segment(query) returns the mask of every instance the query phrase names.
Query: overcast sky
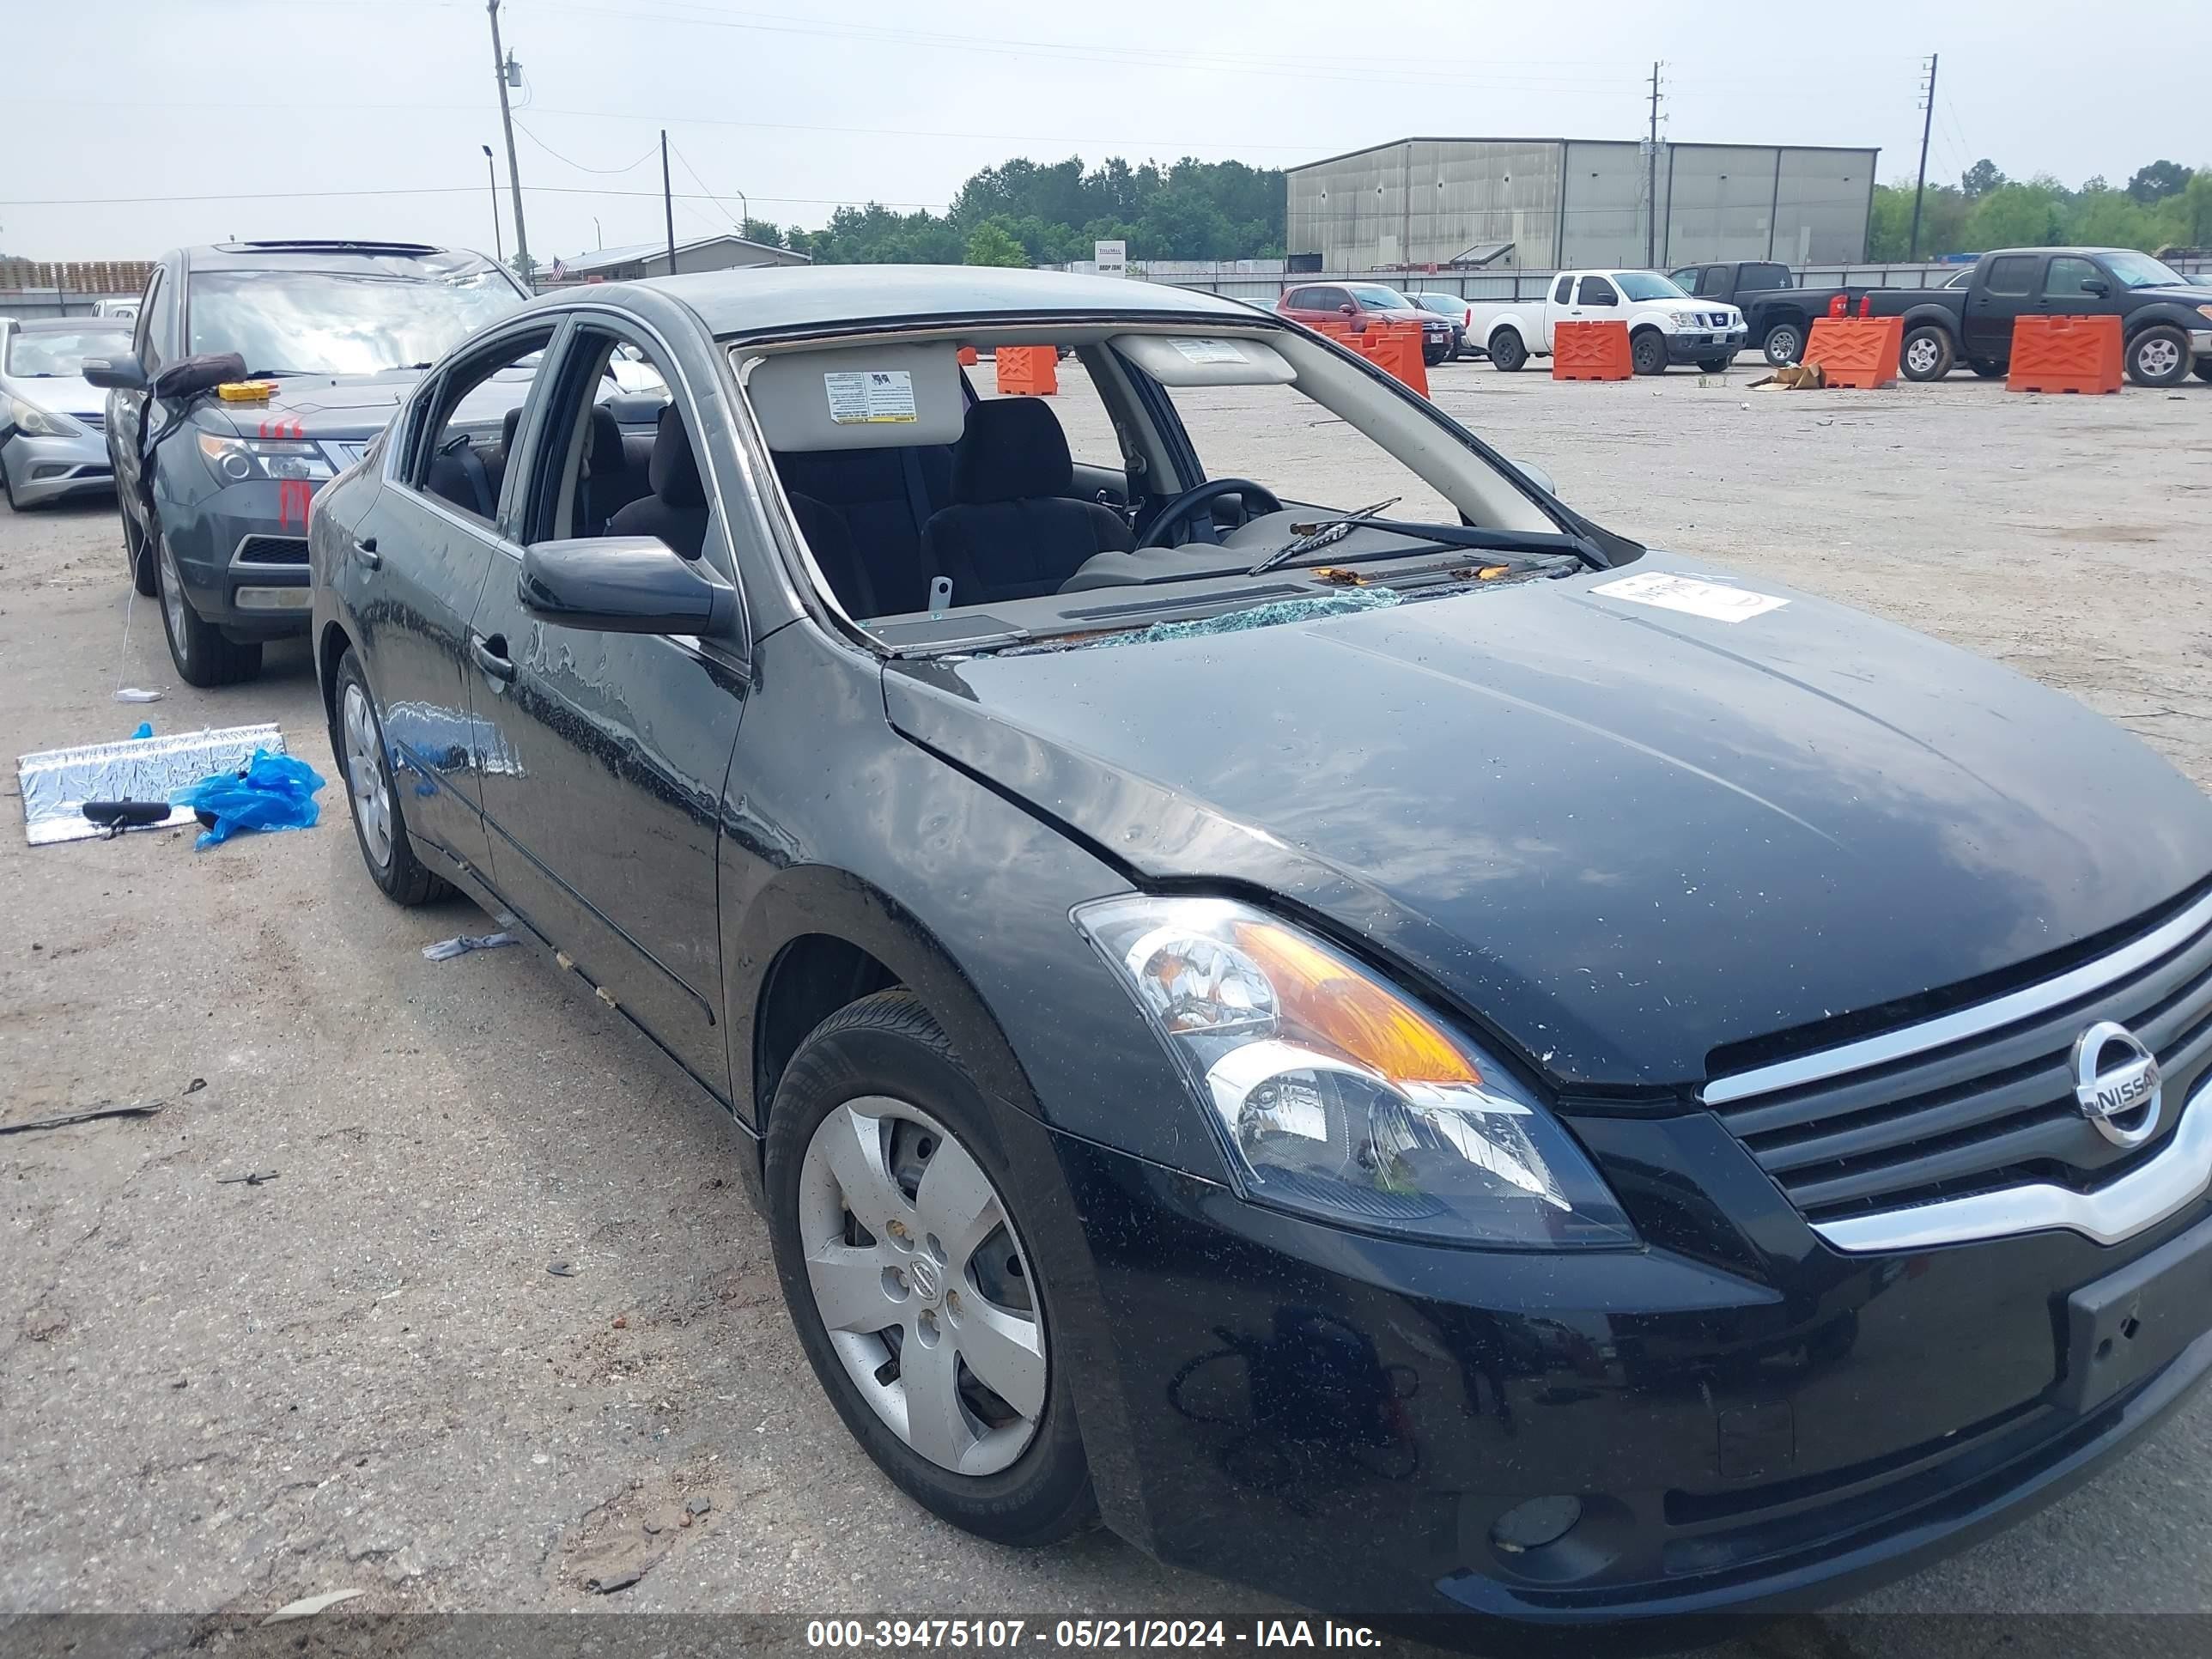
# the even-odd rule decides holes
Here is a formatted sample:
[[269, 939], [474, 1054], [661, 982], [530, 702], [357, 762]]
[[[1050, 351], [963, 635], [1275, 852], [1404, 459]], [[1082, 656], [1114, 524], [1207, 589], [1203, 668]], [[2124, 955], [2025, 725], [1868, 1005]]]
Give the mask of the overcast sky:
[[[538, 258], [662, 238], [658, 128], [672, 134], [678, 240], [728, 228], [744, 191], [755, 216], [817, 227], [838, 202], [942, 204], [972, 171], [1011, 155], [1238, 158], [1280, 167], [1407, 135], [1641, 137], [1651, 59], [1662, 58], [1662, 136], [1682, 141], [1880, 145], [1883, 180], [1910, 176], [1917, 156], [1921, 58], [1942, 53], [1929, 176], [1949, 180], [1983, 155], [2013, 175], [2124, 178], [2150, 159], [2212, 163], [2204, 81], [2212, 61], [2212, 3], [2160, 6], [2152, 43], [2111, 8], [2024, 0], [1704, 5], [1597, 1], [1346, 7], [1340, 0], [1274, 0], [1263, 7], [1154, 0], [1051, 6], [1000, 0], [851, 0], [811, 10], [794, 1], [502, 0], [501, 31], [525, 69], [516, 135], [531, 248]], [[381, 236], [492, 247], [484, 143], [499, 155], [502, 236], [514, 246], [484, 4], [470, 0], [0, 0], [7, 136], [0, 140], [0, 252], [35, 258], [145, 258], [181, 243], [276, 235]]]

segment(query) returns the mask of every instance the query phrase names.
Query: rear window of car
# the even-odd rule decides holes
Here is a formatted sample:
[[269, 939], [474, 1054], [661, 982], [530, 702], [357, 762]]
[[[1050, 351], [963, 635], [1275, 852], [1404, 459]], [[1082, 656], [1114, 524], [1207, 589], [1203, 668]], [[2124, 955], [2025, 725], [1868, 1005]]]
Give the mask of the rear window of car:
[[1777, 264], [1745, 264], [1738, 276], [1738, 292], [1786, 289], [1793, 286], [1788, 267]]
[[1998, 258], [1990, 262], [1986, 284], [1987, 291], [1996, 295], [2024, 295], [2030, 291], [2039, 256], [2016, 255]]

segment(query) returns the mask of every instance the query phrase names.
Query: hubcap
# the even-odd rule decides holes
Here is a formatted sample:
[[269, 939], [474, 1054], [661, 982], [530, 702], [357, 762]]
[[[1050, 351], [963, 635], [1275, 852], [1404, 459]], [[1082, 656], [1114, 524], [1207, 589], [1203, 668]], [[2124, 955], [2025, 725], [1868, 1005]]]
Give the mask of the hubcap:
[[179, 574], [171, 550], [164, 538], [160, 544], [161, 589], [164, 613], [173, 646], [180, 657], [188, 654], [185, 604]]
[[349, 791], [356, 820], [374, 864], [380, 870], [389, 863], [392, 843], [391, 806], [380, 759], [374, 716], [364, 691], [357, 683], [347, 684], [343, 702], [343, 732]]
[[1937, 349], [1933, 342], [1923, 339], [1911, 343], [1906, 353], [1906, 362], [1908, 367], [1919, 373], [1932, 372], [1937, 360]]
[[1032, 1441], [1048, 1396], [1044, 1333], [1032, 1274], [998, 1192], [966, 1148], [929, 1115], [905, 1102], [871, 1096], [838, 1106], [817, 1126], [803, 1156], [799, 1176], [799, 1225], [810, 1290], [830, 1342], [853, 1384], [903, 1443], [935, 1465], [966, 1475], [986, 1475], [1011, 1465]]
[[2179, 362], [2179, 350], [2172, 341], [2162, 338], [2154, 338], [2143, 342], [2137, 349], [2137, 362], [2143, 373], [2154, 378], [2165, 376], [2175, 371]]

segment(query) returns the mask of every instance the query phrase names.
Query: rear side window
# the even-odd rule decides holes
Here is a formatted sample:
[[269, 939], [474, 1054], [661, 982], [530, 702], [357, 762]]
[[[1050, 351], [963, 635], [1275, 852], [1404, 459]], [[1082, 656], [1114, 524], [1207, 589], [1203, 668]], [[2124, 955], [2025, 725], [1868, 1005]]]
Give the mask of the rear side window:
[[1311, 301], [1312, 290], [1306, 289], [1291, 290], [1285, 296], [1283, 302], [1285, 307], [1291, 309], [1313, 309]]
[[1759, 291], [1787, 289], [1792, 285], [1788, 267], [1777, 264], [1745, 264], [1740, 274], [1738, 286], [1739, 292]]
[[1559, 276], [1552, 291], [1551, 299], [1553, 303], [1564, 305], [1568, 302], [1569, 292], [1573, 279], [1571, 274], [1564, 274]]
[[2038, 256], [2032, 255], [2013, 255], [1995, 258], [1990, 264], [1986, 283], [1986, 290], [1994, 295], [2023, 296], [2030, 293]]

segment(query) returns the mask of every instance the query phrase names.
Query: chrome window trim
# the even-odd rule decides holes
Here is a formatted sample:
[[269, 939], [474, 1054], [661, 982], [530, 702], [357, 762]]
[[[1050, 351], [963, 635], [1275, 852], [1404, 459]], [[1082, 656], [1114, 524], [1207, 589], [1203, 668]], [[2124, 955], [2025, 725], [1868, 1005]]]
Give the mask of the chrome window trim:
[[1835, 1048], [1712, 1079], [1699, 1092], [1705, 1104], [1717, 1106], [1855, 1073], [1930, 1050], [2021, 1021], [2089, 994], [2172, 953], [2212, 923], [2212, 894], [2208, 894], [2173, 919], [2134, 942], [2049, 981], [1929, 1020]]
[[1813, 1231], [1838, 1250], [1853, 1254], [1919, 1249], [2058, 1229], [2074, 1231], [2104, 1246], [2116, 1245], [2182, 1211], [2212, 1188], [2212, 1083], [2205, 1083], [2190, 1097], [2168, 1145], [2148, 1161], [2107, 1186], [2087, 1194], [2043, 1182], [1813, 1224]]

